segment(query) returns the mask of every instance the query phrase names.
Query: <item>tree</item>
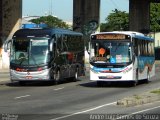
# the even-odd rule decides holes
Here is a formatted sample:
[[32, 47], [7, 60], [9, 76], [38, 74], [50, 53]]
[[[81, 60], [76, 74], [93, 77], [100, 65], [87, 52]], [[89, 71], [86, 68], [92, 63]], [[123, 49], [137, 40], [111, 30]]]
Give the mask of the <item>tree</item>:
[[122, 30], [129, 30], [129, 14], [124, 11], [120, 11], [116, 9], [111, 11], [113, 12], [111, 13], [110, 14], [106, 19], [105, 18], [106, 23], [102, 23], [101, 26], [101, 31], [107, 31]]
[[[127, 13], [124, 11], [120, 11], [116, 9], [111, 12], [113, 13], [110, 13], [108, 17], [105, 19], [106, 23], [102, 23], [100, 26], [101, 31], [106, 31], [121, 30], [129, 30], [129, 13]], [[153, 32], [160, 31], [160, 3], [151, 3], [150, 8], [150, 31]]]
[[44, 23], [48, 25], [48, 27], [53, 27], [64, 28], [68, 29], [69, 27], [69, 25], [64, 22], [60, 19], [56, 17], [50, 15], [48, 16], [43, 16], [37, 19], [33, 19], [30, 21], [37, 24]]
[[150, 27], [152, 32], [160, 31], [160, 4], [156, 3], [151, 3], [150, 12], [150, 19], [151, 17], [150, 22]]

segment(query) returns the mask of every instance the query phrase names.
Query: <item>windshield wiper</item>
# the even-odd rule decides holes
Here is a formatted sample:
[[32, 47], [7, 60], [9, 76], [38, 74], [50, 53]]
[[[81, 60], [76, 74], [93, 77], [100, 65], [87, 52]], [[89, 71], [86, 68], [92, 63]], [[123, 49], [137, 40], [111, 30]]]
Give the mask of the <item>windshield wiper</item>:
[[35, 59], [33, 55], [31, 53], [30, 55], [34, 62], [37, 68], [38, 66], [39, 68], [38, 64], [37, 64]]
[[116, 52], [118, 48], [121, 44], [120, 42], [116, 47], [114, 52]]
[[20, 65], [26, 60], [28, 59], [22, 59], [20, 63]]

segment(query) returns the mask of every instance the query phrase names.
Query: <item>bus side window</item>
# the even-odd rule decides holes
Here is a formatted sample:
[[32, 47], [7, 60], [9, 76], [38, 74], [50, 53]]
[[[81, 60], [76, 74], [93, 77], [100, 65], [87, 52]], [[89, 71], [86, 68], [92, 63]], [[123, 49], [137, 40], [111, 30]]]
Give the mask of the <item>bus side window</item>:
[[134, 52], [137, 57], [138, 55], [138, 49], [139, 51], [138, 47], [138, 43], [137, 39], [134, 39]]
[[23, 58], [24, 57], [25, 57], [24, 53], [20, 53], [19, 55], [19, 59]]
[[57, 52], [58, 54], [61, 53], [63, 48], [62, 47], [62, 35], [58, 34], [57, 35], [57, 42], [56, 40], [57, 44]]
[[67, 59], [67, 61], [70, 65], [71, 64], [74, 62], [74, 54], [70, 52], [66, 55]]
[[56, 57], [56, 60], [55, 60], [58, 65], [64, 65], [66, 63], [66, 59], [65, 55], [58, 55], [60, 56]]

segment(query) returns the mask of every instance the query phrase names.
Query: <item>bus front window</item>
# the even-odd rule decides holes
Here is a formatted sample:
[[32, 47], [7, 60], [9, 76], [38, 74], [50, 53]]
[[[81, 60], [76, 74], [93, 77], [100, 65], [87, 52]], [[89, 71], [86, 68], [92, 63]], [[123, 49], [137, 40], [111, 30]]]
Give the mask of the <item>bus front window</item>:
[[14, 39], [13, 46], [11, 53], [11, 64], [14, 64], [22, 66], [32, 66], [36, 65], [35, 66], [43, 64], [46, 64], [49, 60], [48, 43], [49, 43], [48, 38], [31, 38], [33, 39], [25, 38], [21, 39], [17, 38], [19, 39]]
[[27, 39], [21, 38], [16, 39], [18, 38], [14, 39], [13, 40], [13, 47], [12, 45], [10, 60], [11, 58], [11, 64], [21, 65], [22, 64], [28, 65], [28, 61], [29, 51], [28, 52], [29, 48], [29, 41]]
[[48, 39], [32, 39], [31, 41], [30, 50], [30, 54], [31, 52], [30, 57], [30, 64], [35, 64], [39, 65], [40, 64], [44, 64], [48, 62], [49, 60], [49, 52], [48, 47], [49, 49], [48, 44]]
[[98, 41], [94, 41], [91, 45], [90, 58], [90, 62], [99, 63], [127, 63], [131, 61], [131, 50], [130, 43], [128, 42], [114, 42]]

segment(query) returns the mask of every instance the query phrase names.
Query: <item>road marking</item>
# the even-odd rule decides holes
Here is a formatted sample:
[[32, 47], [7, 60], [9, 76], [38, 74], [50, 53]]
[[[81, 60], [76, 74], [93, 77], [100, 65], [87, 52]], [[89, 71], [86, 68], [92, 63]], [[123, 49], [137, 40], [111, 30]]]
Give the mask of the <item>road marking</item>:
[[70, 117], [76, 115], [88, 112], [99, 109], [103, 107], [109, 106], [117, 103], [118, 102], [111, 102], [113, 103], [109, 103], [102, 105], [89, 109], [82, 111], [74, 113], [67, 115], [55, 118], [51, 119], [52, 120], [58, 120]]
[[15, 99], [18, 99], [28, 97], [32, 95], [25, 95], [23, 96], [15, 97]]
[[65, 88], [63, 87], [61, 88], [53, 89], [56, 91], [57, 91]]
[[[160, 106], [156, 106], [158, 107], [154, 107], [152, 108], [146, 109], [136, 112], [126, 115], [116, 118], [117, 119], [121, 119], [126, 118], [133, 115], [141, 113], [155, 109], [160, 108]], [[139, 116], [137, 117], [141, 117], [143, 116]]]

